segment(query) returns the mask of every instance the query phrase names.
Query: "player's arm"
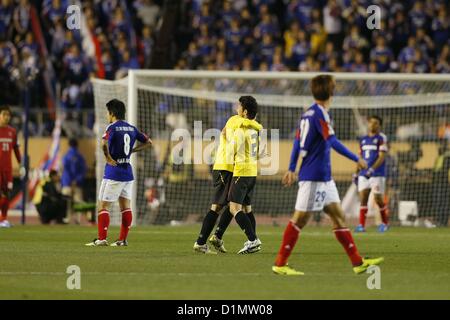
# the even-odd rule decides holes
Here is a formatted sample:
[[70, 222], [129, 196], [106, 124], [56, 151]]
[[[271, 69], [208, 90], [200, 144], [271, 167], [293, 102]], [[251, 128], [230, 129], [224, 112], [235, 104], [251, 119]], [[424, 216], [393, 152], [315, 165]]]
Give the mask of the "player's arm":
[[108, 140], [104, 139], [102, 141], [102, 150], [104, 154], [106, 162], [110, 165], [113, 166], [117, 166], [117, 162], [112, 158], [109, 152]]
[[149, 139], [147, 142], [143, 143], [142, 143], [138, 146], [133, 149], [132, 152], [133, 153], [139, 152], [144, 150], [152, 146], [152, 141]]
[[355, 154], [351, 151], [343, 144], [338, 140], [334, 133], [334, 131], [331, 126], [330, 121], [325, 119], [319, 118], [318, 121], [320, 123], [316, 123], [317, 128], [321, 134], [324, 139], [328, 141], [333, 149], [340, 154], [349, 159], [357, 163], [359, 168], [366, 169], [367, 165], [366, 161], [361, 157]]
[[337, 152], [347, 158], [357, 163], [358, 164], [358, 168], [362, 169], [366, 169], [367, 168], [367, 164], [365, 160], [361, 157], [359, 157], [351, 151], [343, 144], [333, 135], [329, 137], [328, 141], [329, 141], [332, 148]]
[[137, 139], [141, 144], [133, 149], [132, 152], [133, 153], [139, 152], [147, 149], [152, 146], [153, 143], [151, 139], [146, 135], [138, 131], [137, 138]]

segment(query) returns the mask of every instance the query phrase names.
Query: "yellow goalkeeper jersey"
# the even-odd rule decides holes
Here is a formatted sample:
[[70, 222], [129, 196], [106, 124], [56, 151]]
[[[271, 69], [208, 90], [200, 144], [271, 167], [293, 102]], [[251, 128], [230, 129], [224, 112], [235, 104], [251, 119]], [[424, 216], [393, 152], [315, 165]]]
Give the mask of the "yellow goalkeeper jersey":
[[235, 115], [230, 117], [222, 131], [218, 148], [215, 155], [215, 159], [214, 163], [213, 170], [225, 170], [233, 173], [234, 167], [234, 157], [233, 140], [234, 130], [240, 127], [245, 119], [239, 115]]
[[263, 127], [255, 120], [244, 119], [242, 122], [240, 127], [234, 130], [234, 167], [233, 176], [248, 177], [257, 177], [258, 165], [259, 144], [260, 140], [259, 134]]

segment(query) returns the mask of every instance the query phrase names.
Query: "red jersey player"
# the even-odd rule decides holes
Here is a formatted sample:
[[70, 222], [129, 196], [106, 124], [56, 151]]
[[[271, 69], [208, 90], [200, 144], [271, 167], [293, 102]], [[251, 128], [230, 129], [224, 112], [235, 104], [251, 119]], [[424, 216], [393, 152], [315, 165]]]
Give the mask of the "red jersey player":
[[0, 106], [0, 208], [1, 212], [0, 223], [0, 228], [3, 227], [8, 228], [12, 225], [7, 221], [7, 215], [9, 207], [10, 194], [13, 185], [12, 164], [12, 151], [14, 150], [15, 155], [19, 164], [21, 161], [21, 156], [17, 139], [16, 130], [12, 127], [9, 124], [11, 117], [11, 109], [7, 106]]

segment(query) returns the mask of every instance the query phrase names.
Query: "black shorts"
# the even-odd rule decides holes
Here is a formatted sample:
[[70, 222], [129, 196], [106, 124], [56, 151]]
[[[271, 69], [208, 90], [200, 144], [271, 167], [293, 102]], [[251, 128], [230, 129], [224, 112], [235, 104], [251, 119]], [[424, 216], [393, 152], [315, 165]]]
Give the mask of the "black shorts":
[[213, 176], [213, 184], [214, 192], [212, 200], [212, 204], [222, 205], [223, 206], [228, 204], [228, 194], [232, 179], [233, 173], [229, 171], [223, 170], [213, 170], [212, 174]]
[[256, 182], [256, 177], [233, 177], [229, 193], [228, 200], [231, 202], [237, 203], [242, 205], [247, 206], [251, 205], [251, 200]]

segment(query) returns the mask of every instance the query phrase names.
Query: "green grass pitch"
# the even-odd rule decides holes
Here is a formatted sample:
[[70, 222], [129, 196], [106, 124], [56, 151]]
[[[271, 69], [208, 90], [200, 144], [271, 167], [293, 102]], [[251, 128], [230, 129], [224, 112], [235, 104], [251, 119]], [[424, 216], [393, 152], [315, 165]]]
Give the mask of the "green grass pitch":
[[[229, 254], [213, 255], [194, 254], [192, 248], [200, 226], [156, 227], [137, 227], [130, 231], [128, 247], [83, 247], [84, 243], [95, 237], [97, 228], [68, 226], [19, 226], [9, 229], [0, 229], [0, 300], [7, 299], [450, 299], [450, 229], [393, 228], [387, 234], [379, 234], [372, 228], [368, 233], [353, 235], [361, 253], [385, 257], [385, 262], [381, 266], [381, 289], [369, 290], [366, 285], [369, 274], [354, 275], [347, 257], [329, 228], [309, 227], [304, 230], [290, 260], [291, 265], [305, 272], [305, 277], [285, 277], [272, 274], [271, 268], [282, 237], [284, 227], [258, 226], [258, 234], [263, 243], [262, 252], [250, 255], [236, 255], [245, 240], [241, 230], [234, 224], [224, 238]], [[69, 265], [78, 265], [81, 269], [81, 290], [67, 290], [66, 283], [68, 276], [66, 270]], [[109, 236], [112, 241], [118, 234], [118, 228], [111, 228]]]

